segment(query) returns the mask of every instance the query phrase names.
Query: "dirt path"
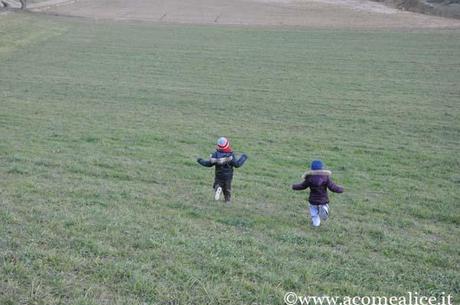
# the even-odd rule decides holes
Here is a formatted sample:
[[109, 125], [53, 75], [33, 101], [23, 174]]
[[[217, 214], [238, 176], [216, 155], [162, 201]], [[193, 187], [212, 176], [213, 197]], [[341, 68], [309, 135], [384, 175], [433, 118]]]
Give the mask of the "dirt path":
[[64, 15], [79, 16], [97, 19], [126, 20], [137, 20], [161, 23], [210, 24], [239, 25], [275, 26], [279, 25], [324, 28], [428, 28], [451, 27], [460, 28], [460, 20], [442, 18], [401, 11], [387, 7], [382, 4], [365, 0], [186, 0], [70, 0], [50, 0], [45, 2], [30, 5], [29, 9], [33, 11], [45, 11]]

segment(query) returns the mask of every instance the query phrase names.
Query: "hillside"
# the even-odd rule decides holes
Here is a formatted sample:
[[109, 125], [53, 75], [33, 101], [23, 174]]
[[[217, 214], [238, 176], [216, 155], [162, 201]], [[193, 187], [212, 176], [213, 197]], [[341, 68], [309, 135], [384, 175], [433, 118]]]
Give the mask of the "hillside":
[[439, 16], [460, 19], [460, 0], [373, 0], [379, 2], [383, 2], [391, 6], [401, 9], [421, 13]]
[[[452, 295], [458, 300], [460, 251], [460, 160], [459, 54], [460, 31], [451, 29], [369, 30], [193, 25], [108, 21], [13, 12], [0, 17], [0, 304], [75, 305], [201, 305], [284, 304], [283, 297], [290, 290], [300, 295], [379, 296], [401, 296], [412, 290], [426, 296]], [[290, 190], [313, 158], [323, 159], [335, 182], [345, 187], [345, 194], [331, 194], [331, 218], [318, 229], [310, 228], [306, 194]], [[216, 138], [223, 135], [229, 137], [237, 154], [248, 153], [249, 161], [235, 172], [232, 205], [213, 201], [211, 189], [213, 172], [196, 164], [196, 157], [207, 157], [214, 149]]]

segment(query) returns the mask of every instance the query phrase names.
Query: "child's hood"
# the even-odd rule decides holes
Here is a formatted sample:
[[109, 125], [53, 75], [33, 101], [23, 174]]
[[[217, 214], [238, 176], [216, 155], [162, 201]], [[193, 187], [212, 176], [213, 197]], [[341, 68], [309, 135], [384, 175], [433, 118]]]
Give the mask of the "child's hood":
[[327, 177], [332, 175], [332, 172], [329, 170], [307, 170], [302, 176], [303, 179], [306, 179], [308, 175], [309, 176], [325, 176]]

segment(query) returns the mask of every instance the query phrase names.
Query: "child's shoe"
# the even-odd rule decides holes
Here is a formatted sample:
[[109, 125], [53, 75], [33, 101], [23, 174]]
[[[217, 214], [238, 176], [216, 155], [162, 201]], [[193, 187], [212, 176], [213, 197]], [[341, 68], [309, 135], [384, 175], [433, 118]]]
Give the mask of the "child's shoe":
[[218, 186], [215, 191], [215, 195], [214, 197], [216, 201], [219, 200], [222, 192], [222, 187]]
[[311, 225], [314, 227], [319, 227], [321, 222], [321, 221], [319, 216], [315, 216], [313, 217], [312, 217], [311, 221]]

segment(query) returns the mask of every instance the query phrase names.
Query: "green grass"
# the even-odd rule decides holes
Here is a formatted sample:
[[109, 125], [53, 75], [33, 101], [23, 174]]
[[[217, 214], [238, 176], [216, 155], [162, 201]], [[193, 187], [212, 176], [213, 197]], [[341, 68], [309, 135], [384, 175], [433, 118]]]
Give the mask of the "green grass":
[[[100, 23], [14, 13], [0, 18], [0, 304], [282, 304], [285, 291], [314, 295], [401, 295], [413, 290], [430, 296], [447, 292], [459, 297], [460, 151], [460, 31], [352, 31], [314, 30]], [[321, 157], [333, 172], [334, 181], [346, 188], [344, 195], [332, 195], [331, 219], [319, 229], [310, 228], [305, 194], [289, 190], [313, 158]], [[236, 151], [249, 154], [248, 164], [236, 171], [234, 182], [234, 201], [230, 207], [211, 200], [212, 171], [195, 163], [196, 157], [209, 155], [218, 136], [229, 136]]]

